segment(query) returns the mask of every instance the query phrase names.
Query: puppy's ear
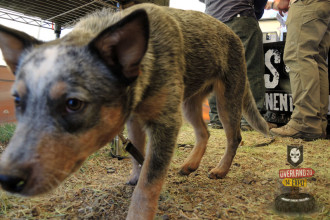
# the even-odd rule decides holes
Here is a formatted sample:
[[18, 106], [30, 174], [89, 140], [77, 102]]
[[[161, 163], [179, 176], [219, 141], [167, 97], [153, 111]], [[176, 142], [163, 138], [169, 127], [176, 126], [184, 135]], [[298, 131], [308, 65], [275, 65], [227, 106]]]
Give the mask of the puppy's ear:
[[145, 10], [136, 10], [115, 24], [102, 31], [97, 37], [90, 42], [89, 46], [90, 50], [96, 52], [99, 56], [117, 77], [127, 83], [134, 81], [140, 73], [140, 63], [146, 52], [147, 51], [149, 34], [149, 23], [147, 14]]
[[19, 60], [19, 58], [23, 51], [27, 48], [32, 46], [36, 44], [41, 44], [42, 42], [23, 32], [18, 31], [7, 27], [2, 25], [0, 25], [0, 47], [2, 51], [3, 56], [8, 66], [15, 75], [17, 65]]

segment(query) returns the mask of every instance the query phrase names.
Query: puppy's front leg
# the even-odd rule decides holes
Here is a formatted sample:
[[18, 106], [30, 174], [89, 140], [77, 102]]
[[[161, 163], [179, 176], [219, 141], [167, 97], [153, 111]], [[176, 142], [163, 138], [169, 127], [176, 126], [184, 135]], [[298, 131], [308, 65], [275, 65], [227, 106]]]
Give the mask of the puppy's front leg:
[[133, 194], [131, 203], [128, 214], [127, 219], [142, 220], [146, 220], [153, 219], [157, 210], [158, 200], [167, 171], [168, 167], [170, 163], [177, 137], [180, 125], [167, 126], [167, 125], [154, 123], [147, 129], [149, 136], [148, 147], [145, 160], [142, 169], [139, 180]]
[[[128, 135], [129, 139], [132, 143], [140, 152], [144, 157], [145, 153], [145, 133], [137, 117], [132, 116], [127, 122]], [[138, 162], [132, 157], [132, 164], [133, 166], [130, 177], [129, 176], [128, 184], [132, 185], [136, 185], [138, 181], [141, 170], [141, 168]]]

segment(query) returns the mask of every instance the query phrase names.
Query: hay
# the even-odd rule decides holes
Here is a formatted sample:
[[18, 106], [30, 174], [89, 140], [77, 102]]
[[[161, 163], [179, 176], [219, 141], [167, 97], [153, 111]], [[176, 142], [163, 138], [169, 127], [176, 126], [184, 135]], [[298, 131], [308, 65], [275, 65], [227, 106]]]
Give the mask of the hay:
[[[290, 167], [286, 162], [286, 145], [301, 142], [304, 146], [304, 160], [302, 167], [310, 167], [316, 171], [314, 177], [308, 179], [308, 187], [303, 190], [315, 196], [317, 207], [315, 212], [302, 216], [313, 219], [326, 219], [329, 215], [330, 202], [329, 195], [330, 177], [329, 172], [329, 140], [319, 140], [311, 142], [303, 142], [289, 138], [279, 138], [269, 145], [262, 147], [253, 146], [266, 140], [262, 135], [256, 132], [242, 132], [243, 143], [239, 148], [230, 171], [224, 179], [214, 180], [208, 178], [207, 174], [219, 161], [224, 152], [226, 141], [223, 130], [210, 129], [211, 136], [206, 153], [198, 170], [188, 176], [180, 176], [178, 172], [180, 166], [189, 153], [194, 142], [193, 129], [185, 123], [179, 135], [178, 145], [168, 173], [167, 179], [159, 200], [159, 207], [156, 219], [273, 219], [294, 218], [298, 216], [278, 213], [274, 210], [274, 200], [280, 192], [280, 182], [278, 178], [279, 169], [286, 169]], [[125, 184], [130, 171], [130, 161], [126, 159], [122, 160], [113, 159], [109, 155], [110, 147], [105, 147], [88, 159], [77, 173], [70, 177], [57, 189], [41, 197], [31, 198], [22, 198], [0, 192], [0, 219], [7, 219], [22, 218], [24, 219], [125, 219], [134, 187]]]

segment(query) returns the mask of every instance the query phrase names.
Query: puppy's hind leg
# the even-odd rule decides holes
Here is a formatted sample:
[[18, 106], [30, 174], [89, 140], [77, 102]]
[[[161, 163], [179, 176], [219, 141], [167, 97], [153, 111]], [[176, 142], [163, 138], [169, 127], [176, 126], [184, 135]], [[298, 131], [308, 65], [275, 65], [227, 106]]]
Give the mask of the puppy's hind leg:
[[197, 169], [205, 152], [207, 143], [210, 136], [205, 123], [202, 116], [202, 103], [206, 96], [206, 95], [199, 94], [184, 100], [183, 106], [183, 110], [185, 117], [190, 123], [194, 129], [196, 139], [196, 143], [194, 147], [190, 153], [188, 157], [184, 162], [180, 169], [180, 174], [184, 175], [188, 175]]
[[[129, 139], [135, 147], [143, 156], [145, 153], [145, 147], [146, 137], [145, 132], [142, 127], [141, 124], [136, 117], [131, 117], [127, 122], [128, 135]], [[141, 167], [137, 161], [132, 157], [132, 163], [133, 167], [128, 181], [127, 184], [132, 185], [136, 185], [138, 181], [140, 175], [141, 169]]]
[[[220, 162], [217, 166], [210, 171], [209, 176], [212, 179], [225, 177], [229, 170], [236, 153], [236, 151], [241, 140], [240, 125], [240, 121], [242, 113], [242, 99], [244, 88], [240, 85], [244, 85], [244, 82], [240, 83], [234, 83], [226, 84], [219, 80], [214, 85], [214, 89], [216, 97], [218, 113], [221, 121], [223, 125], [227, 139], [227, 145], [225, 153]], [[234, 80], [230, 82], [235, 82]]]

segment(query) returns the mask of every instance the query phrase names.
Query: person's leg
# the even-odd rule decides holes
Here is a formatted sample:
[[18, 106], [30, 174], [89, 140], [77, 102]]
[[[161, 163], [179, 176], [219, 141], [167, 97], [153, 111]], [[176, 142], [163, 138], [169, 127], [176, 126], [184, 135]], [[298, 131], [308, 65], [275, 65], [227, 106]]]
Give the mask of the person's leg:
[[320, 107], [322, 122], [322, 132], [325, 136], [326, 135], [326, 131], [327, 125], [328, 124], [327, 117], [329, 102], [329, 86], [327, 56], [328, 58], [330, 39], [330, 26], [328, 23], [328, 28], [320, 44], [319, 49], [319, 53], [315, 58], [315, 59], [318, 64], [319, 71], [320, 75]]
[[[329, 17], [330, 11], [327, 2], [298, 1], [292, 4], [290, 8], [287, 23], [288, 34], [284, 54], [284, 59], [285, 63], [290, 69], [290, 80], [293, 99], [295, 108], [292, 114], [291, 119], [287, 125], [280, 128], [271, 130], [272, 134], [280, 136], [288, 136], [297, 138], [312, 139], [318, 138], [322, 136], [322, 119], [325, 109], [324, 105], [328, 103], [325, 99], [325, 93], [329, 93], [324, 81], [327, 83], [324, 69], [324, 65], [319, 51], [323, 46], [327, 52], [329, 49], [329, 40], [324, 41], [327, 35], [329, 23]], [[319, 60], [322, 63], [319, 65]]]
[[[224, 23], [228, 26], [239, 36], [244, 46], [245, 52], [245, 56], [247, 68], [247, 73], [250, 85], [251, 90], [255, 100], [258, 108], [260, 112], [264, 111], [265, 84], [264, 79], [265, 66], [264, 65], [264, 56], [262, 40], [262, 33], [260, 29], [259, 25], [256, 19], [251, 17], [236, 17], [229, 21], [229, 22]], [[241, 122], [242, 128], [248, 124], [244, 118], [243, 118]]]
[[217, 113], [216, 99], [214, 95], [212, 94], [208, 99], [208, 101], [210, 109], [209, 114], [210, 120], [210, 124], [212, 127], [213, 128], [222, 128], [222, 125], [219, 119], [218, 112]]

